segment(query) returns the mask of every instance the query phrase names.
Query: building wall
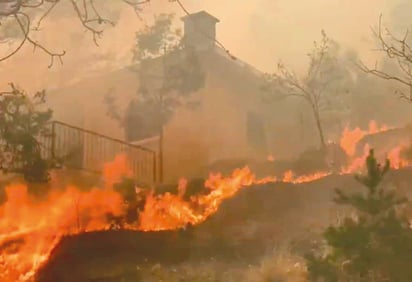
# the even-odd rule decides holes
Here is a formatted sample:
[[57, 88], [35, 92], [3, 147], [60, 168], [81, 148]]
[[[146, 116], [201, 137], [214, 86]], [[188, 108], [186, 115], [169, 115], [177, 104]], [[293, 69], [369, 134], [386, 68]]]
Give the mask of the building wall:
[[200, 96], [200, 108], [196, 110], [184, 109], [179, 109], [166, 127], [165, 132], [164, 145], [165, 171], [167, 174], [167, 179], [172, 179], [180, 176], [191, 177], [200, 176], [205, 173], [205, 168], [212, 162], [223, 159], [238, 159], [247, 156], [247, 148], [245, 130], [245, 113], [242, 109], [236, 108], [234, 97], [228, 90], [223, 87], [214, 86], [210, 77], [205, 88], [194, 95]]
[[[200, 108], [193, 110], [180, 108], [165, 129], [164, 144], [164, 168], [166, 181], [173, 181], [181, 177], [192, 177], [204, 175], [207, 171], [207, 166], [213, 162], [225, 159], [266, 159], [268, 152], [280, 157], [289, 155], [288, 148], [303, 145], [299, 141], [299, 136], [292, 136], [290, 129], [298, 123], [290, 118], [291, 102], [283, 102], [278, 105], [268, 106], [261, 100], [260, 91], [261, 82], [257, 74], [247, 66], [238, 61], [233, 61], [225, 55], [214, 53], [209, 53], [202, 56], [207, 75], [207, 79], [205, 87], [195, 94], [200, 98]], [[125, 139], [124, 129], [120, 127], [118, 123], [108, 117], [106, 106], [103, 101], [105, 95], [111, 91], [116, 96], [119, 109], [122, 113], [129, 102], [134, 96], [138, 88], [136, 73], [129, 70], [124, 69], [98, 77], [92, 78], [68, 88], [52, 93], [49, 104], [55, 109], [55, 118], [71, 124], [101, 133], [119, 139]], [[265, 132], [267, 137], [265, 150], [257, 150], [249, 144], [247, 136], [247, 117], [249, 111], [262, 116], [265, 126]]]

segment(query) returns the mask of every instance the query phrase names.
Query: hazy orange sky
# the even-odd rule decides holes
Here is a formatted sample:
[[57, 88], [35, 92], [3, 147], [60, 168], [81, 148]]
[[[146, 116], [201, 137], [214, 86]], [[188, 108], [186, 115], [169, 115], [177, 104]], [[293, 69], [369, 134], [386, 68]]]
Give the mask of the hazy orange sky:
[[[380, 13], [386, 16], [394, 1], [374, 0], [204, 0], [181, 0], [190, 12], [205, 10], [221, 20], [217, 28], [218, 39], [236, 56], [263, 71], [272, 71], [280, 59], [296, 69], [302, 70], [306, 62], [306, 53], [310, 50], [312, 42], [320, 38], [320, 30], [324, 29], [333, 38], [345, 46], [355, 47], [366, 61], [377, 55], [372, 51], [370, 26], [376, 24]], [[27, 46], [11, 60], [0, 63], [1, 86], [8, 82], [13, 81], [31, 91], [42, 88], [56, 87], [94, 72], [120, 67], [130, 62], [135, 33], [143, 24], [128, 6], [119, 6], [121, 13], [120, 20], [115, 28], [107, 28], [98, 48], [93, 44], [90, 33], [85, 32], [74, 16], [45, 21], [43, 29], [36, 37], [50, 49], [67, 51], [63, 66], [57, 63], [51, 70], [47, 68], [49, 58], [39, 51], [33, 54], [32, 46]], [[176, 3], [165, 0], [154, 0], [144, 10], [142, 17], [148, 21], [152, 19], [154, 14], [164, 12], [176, 12], [179, 17], [184, 15]], [[0, 46], [0, 53], [5, 54], [6, 50]]]

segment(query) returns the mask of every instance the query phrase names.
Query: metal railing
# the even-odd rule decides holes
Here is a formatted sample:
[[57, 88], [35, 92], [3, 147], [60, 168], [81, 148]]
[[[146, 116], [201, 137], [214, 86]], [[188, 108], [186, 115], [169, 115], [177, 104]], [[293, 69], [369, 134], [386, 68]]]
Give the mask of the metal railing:
[[39, 141], [42, 145], [42, 155], [45, 159], [61, 161], [65, 167], [75, 169], [79, 169], [91, 172], [100, 173], [103, 171], [104, 164], [114, 160], [116, 156], [123, 153], [127, 156], [129, 168], [131, 169], [135, 179], [143, 184], [151, 185], [156, 182], [156, 152], [139, 145], [135, 145], [88, 130], [57, 121], [53, 121], [50, 125], [50, 134], [46, 136], [41, 137]]

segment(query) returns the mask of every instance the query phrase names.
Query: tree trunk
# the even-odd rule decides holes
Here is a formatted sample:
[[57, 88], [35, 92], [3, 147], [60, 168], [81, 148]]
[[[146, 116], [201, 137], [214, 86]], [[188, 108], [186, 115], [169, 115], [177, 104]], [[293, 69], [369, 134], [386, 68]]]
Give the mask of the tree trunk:
[[163, 168], [164, 164], [163, 166], [163, 126], [160, 127], [159, 138], [159, 145], [158, 154], [159, 172], [159, 183], [163, 183], [163, 177], [164, 179], [163, 172], [164, 174]]
[[315, 120], [319, 135], [321, 146], [323, 148], [327, 147], [326, 146], [326, 144], [325, 140], [322, 126], [318, 110], [317, 109], [315, 106], [312, 106], [312, 110], [314, 115]]

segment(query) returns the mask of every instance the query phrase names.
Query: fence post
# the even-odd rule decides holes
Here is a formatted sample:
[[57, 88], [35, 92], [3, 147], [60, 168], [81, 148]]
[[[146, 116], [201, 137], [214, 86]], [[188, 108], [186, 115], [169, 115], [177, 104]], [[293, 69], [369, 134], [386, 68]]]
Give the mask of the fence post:
[[51, 155], [53, 162], [55, 158], [55, 137], [56, 139], [55, 124], [56, 124], [54, 120], [52, 123], [52, 127], [51, 131], [52, 129], [51, 136], [52, 134], [51, 145]]
[[153, 152], [152, 156], [153, 156], [153, 183], [154, 185], [157, 184], [157, 156], [156, 152]]

